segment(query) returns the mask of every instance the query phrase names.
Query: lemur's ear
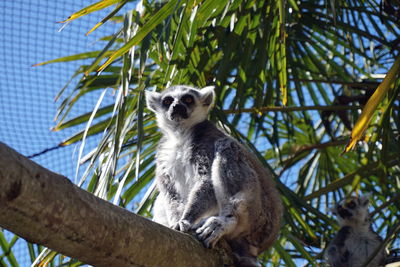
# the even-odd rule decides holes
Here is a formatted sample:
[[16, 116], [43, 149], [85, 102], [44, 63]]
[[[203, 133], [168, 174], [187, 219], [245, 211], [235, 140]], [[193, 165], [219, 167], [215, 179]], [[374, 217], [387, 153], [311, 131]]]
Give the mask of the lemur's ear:
[[209, 86], [205, 87], [200, 90], [201, 94], [201, 101], [204, 106], [212, 106], [214, 102], [215, 96], [215, 91], [214, 93], [215, 86]]
[[367, 194], [363, 195], [359, 197], [359, 201], [362, 206], [367, 206], [369, 203], [369, 197], [371, 197]]
[[146, 103], [147, 107], [154, 112], [156, 112], [158, 107], [159, 107], [161, 98], [161, 94], [157, 92], [146, 91], [145, 93]]

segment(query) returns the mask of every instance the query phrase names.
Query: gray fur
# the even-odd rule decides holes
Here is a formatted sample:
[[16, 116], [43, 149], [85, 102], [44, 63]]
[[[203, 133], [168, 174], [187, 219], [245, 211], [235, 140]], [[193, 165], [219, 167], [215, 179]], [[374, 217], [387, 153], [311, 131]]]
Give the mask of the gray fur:
[[[212, 86], [200, 90], [186, 86], [174, 86], [161, 93], [150, 92], [146, 94], [147, 107], [156, 113], [158, 124], [163, 134], [157, 153], [156, 184], [160, 192], [154, 207], [154, 220], [167, 226], [185, 232], [193, 231], [202, 242], [208, 247], [213, 247], [222, 237], [226, 240], [237, 257], [237, 266], [244, 266], [256, 265], [256, 257], [272, 245], [278, 234], [282, 212], [281, 201], [270, 174], [248, 150], [207, 120], [208, 112], [214, 100], [214, 94]], [[194, 99], [193, 104], [185, 102], [183, 96], [189, 95]]]
[[[325, 256], [330, 266], [335, 267], [357, 267], [361, 266], [382, 242], [380, 236], [373, 231], [369, 220], [368, 207], [368, 198], [364, 196], [359, 197], [351, 197], [341, 201], [334, 208], [333, 213], [337, 215], [339, 224], [341, 228], [330, 243], [326, 249]], [[370, 267], [376, 267], [383, 263], [384, 257], [384, 250], [382, 249], [367, 266]]]

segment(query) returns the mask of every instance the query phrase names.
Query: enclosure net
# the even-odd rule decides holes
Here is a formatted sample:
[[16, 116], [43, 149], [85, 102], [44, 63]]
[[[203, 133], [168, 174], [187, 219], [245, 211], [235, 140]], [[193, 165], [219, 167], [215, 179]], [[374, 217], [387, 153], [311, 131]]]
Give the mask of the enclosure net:
[[[50, 130], [55, 124], [54, 119], [59, 103], [54, 101], [56, 94], [67, 82], [82, 62], [59, 63], [36, 67], [32, 67], [33, 64], [69, 55], [101, 49], [105, 44], [98, 39], [113, 32], [119, 25], [108, 23], [88, 36], [84, 34], [105, 16], [110, 10], [89, 15], [72, 22], [59, 32], [62, 24], [56, 23], [65, 19], [74, 12], [96, 1], [80, 0], [71, 1], [63, 0], [1, 0], [0, 5], [0, 54], [2, 67], [0, 82], [0, 141], [4, 143], [43, 166], [57, 173], [70, 177], [75, 176], [76, 157], [74, 152], [78, 145], [58, 147], [58, 144], [73, 133], [74, 129], [56, 132]], [[20, 266], [30, 266], [31, 262], [26, 243], [23, 239], [19, 240], [10, 248]], [[73, 110], [73, 115], [92, 110], [97, 100], [89, 98], [79, 102]], [[11, 265], [6, 256], [0, 252], [0, 265], [5, 263]], [[3, 229], [7, 239], [11, 240], [15, 235]]]

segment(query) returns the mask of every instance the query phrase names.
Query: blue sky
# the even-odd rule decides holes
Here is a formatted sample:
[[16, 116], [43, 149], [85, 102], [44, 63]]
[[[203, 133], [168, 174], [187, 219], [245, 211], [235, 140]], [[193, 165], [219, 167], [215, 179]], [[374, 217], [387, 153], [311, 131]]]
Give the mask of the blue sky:
[[[52, 1], [7, 0], [0, 2], [2, 15], [0, 19], [0, 40], [2, 69], [0, 83], [0, 140], [27, 156], [57, 145], [61, 141], [70, 135], [72, 131], [53, 132], [49, 130], [55, 125], [54, 118], [59, 102], [55, 103], [54, 98], [59, 90], [64, 86], [81, 62], [54, 64], [36, 67], [32, 67], [33, 64], [60, 57], [102, 48], [104, 44], [98, 41], [98, 37], [108, 33], [113, 33], [118, 25], [111, 23], [107, 24], [87, 37], [85, 33], [104, 16], [106, 12], [101, 12], [81, 18], [71, 23], [60, 32], [61, 24], [56, 22], [64, 19], [74, 12], [94, 1], [64, 1], [60, 0]], [[52, 152], [51, 160], [46, 161], [44, 156], [33, 158], [40, 164], [52, 170], [70, 176], [72, 159], [68, 155], [76, 148], [71, 147]], [[97, 100], [89, 97], [74, 107], [74, 115], [92, 110]]]
[[[0, 60], [1, 64], [0, 81], [0, 140], [24, 155], [28, 156], [58, 145], [63, 140], [71, 134], [73, 130], [67, 130], [60, 132], [49, 131], [55, 124], [54, 119], [59, 102], [55, 103], [54, 98], [59, 90], [64, 86], [81, 62], [54, 64], [32, 68], [33, 64], [69, 55], [88, 51], [101, 49], [104, 44], [97, 39], [113, 31], [120, 26], [110, 22], [88, 36], [84, 36], [86, 32], [108, 13], [100, 12], [89, 15], [72, 22], [60, 32], [61, 24], [56, 22], [65, 19], [74, 12], [96, 1], [78, 0], [71, 1], [63, 0], [0, 0]], [[74, 178], [78, 146], [69, 146], [33, 158], [37, 163], [53, 171], [71, 178]], [[28, 252], [22, 241], [18, 241], [15, 251], [16, 256], [21, 266], [30, 266]], [[92, 110], [98, 98], [88, 98], [78, 104], [74, 109], [73, 115]], [[95, 141], [88, 145], [93, 146]]]

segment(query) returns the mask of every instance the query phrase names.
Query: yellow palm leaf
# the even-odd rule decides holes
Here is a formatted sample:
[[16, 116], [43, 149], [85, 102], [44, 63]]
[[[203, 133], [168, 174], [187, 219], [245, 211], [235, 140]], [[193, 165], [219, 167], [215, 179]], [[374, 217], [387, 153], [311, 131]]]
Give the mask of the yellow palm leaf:
[[102, 0], [84, 8], [76, 12], [69, 17], [65, 20], [60, 22], [60, 23], [64, 23], [70, 21], [71, 21], [80, 17], [96, 11], [100, 10], [117, 3], [123, 1], [121, 0]]
[[389, 71], [382, 82], [378, 87], [374, 93], [370, 98], [366, 104], [363, 110], [352, 131], [349, 143], [346, 145], [344, 153], [350, 151], [361, 138], [368, 127], [373, 115], [379, 104], [383, 99], [386, 95], [391, 86], [394, 82], [399, 72], [400, 68], [400, 57], [398, 57]]

